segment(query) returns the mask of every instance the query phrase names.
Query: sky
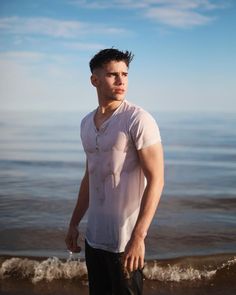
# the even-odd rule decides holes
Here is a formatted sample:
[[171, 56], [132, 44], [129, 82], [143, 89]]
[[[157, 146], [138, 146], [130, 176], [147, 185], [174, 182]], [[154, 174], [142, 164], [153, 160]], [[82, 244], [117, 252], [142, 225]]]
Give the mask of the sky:
[[134, 59], [130, 65], [128, 100], [145, 108], [153, 111], [236, 112], [236, 1], [232, 0], [130, 0], [100, 0], [0, 0], [0, 100], [1, 110], [89, 111], [97, 106], [96, 90], [90, 83], [89, 61], [99, 50], [112, 47], [134, 52]]

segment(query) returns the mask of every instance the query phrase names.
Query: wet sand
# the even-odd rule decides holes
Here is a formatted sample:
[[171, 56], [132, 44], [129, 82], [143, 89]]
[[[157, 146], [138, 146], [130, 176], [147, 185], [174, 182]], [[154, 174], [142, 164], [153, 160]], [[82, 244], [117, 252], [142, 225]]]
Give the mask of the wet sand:
[[[236, 294], [236, 284], [235, 275], [236, 271], [235, 254], [226, 255], [217, 255], [204, 257], [184, 258], [159, 262], [159, 266], [164, 263], [166, 267], [160, 269], [162, 275], [165, 275], [168, 268], [172, 271], [163, 281], [163, 278], [157, 279], [153, 278], [149, 280], [147, 276], [144, 280], [144, 288], [143, 295], [232, 295]], [[5, 261], [5, 266], [1, 268], [0, 275], [0, 294], [3, 295], [89, 295], [87, 276], [83, 273], [83, 268], [74, 269], [75, 273], [71, 272], [75, 265], [69, 261], [64, 264], [57, 259], [47, 259], [42, 257], [26, 258], [11, 258], [11, 256], [2, 256], [0, 259], [0, 266]], [[200, 277], [191, 275], [194, 270], [194, 266], [193, 261], [198, 261], [203, 268], [206, 268], [207, 262], [211, 265], [214, 275], [204, 277], [201, 271]], [[176, 267], [177, 263], [186, 263], [191, 260], [192, 262], [191, 267], [187, 268], [189, 274], [188, 278], [183, 276], [184, 272], [184, 268], [177, 269], [177, 273], [181, 279], [178, 281], [173, 276], [176, 272]], [[35, 269], [40, 261], [46, 268], [39, 268], [43, 272], [43, 276], [34, 281], [35, 277]], [[155, 267], [150, 266], [155, 262], [151, 261], [146, 269], [146, 274], [154, 273]]]
[[[22, 280], [19, 281], [11, 279], [8, 279], [1, 282], [0, 293], [2, 295], [70, 295], [89, 295], [88, 289], [87, 282], [81, 282], [77, 280], [65, 281], [62, 280], [50, 282], [40, 282], [36, 284], [32, 284], [31, 282]], [[210, 282], [198, 284], [190, 283], [161, 283], [156, 281], [152, 281], [144, 280], [144, 290], [143, 295], [232, 295], [236, 294], [236, 284], [218, 284], [220, 285], [211, 284]]]

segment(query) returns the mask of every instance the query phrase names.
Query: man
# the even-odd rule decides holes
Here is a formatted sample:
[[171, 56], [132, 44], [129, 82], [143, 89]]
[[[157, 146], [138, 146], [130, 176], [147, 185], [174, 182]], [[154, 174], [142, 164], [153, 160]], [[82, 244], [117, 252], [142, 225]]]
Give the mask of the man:
[[129, 51], [123, 52], [113, 48], [101, 50], [90, 60], [91, 82], [97, 91], [98, 101], [98, 108], [86, 116], [81, 123], [81, 139], [87, 158], [85, 174], [82, 180], [77, 202], [70, 223], [66, 239], [67, 246], [70, 251], [75, 252], [80, 250], [77, 241], [79, 233], [77, 227], [88, 209], [88, 216], [85, 247], [85, 256], [88, 272], [90, 295], [105, 295], [142, 294], [142, 270], [144, 266], [145, 245], [144, 241], [149, 227], [154, 215], [161, 196], [164, 181], [163, 154], [159, 130], [155, 121], [152, 116], [141, 108], [128, 102], [125, 98], [128, 85], [128, 69], [133, 56]]

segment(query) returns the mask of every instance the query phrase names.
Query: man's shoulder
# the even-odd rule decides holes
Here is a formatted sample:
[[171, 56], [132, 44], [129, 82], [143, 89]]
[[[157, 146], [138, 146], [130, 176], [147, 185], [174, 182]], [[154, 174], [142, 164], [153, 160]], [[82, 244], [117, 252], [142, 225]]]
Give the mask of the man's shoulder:
[[145, 109], [138, 105], [129, 101], [125, 101], [124, 111], [128, 111], [131, 115], [136, 116], [137, 116], [144, 113], [148, 114], [148, 110], [147, 112]]
[[128, 101], [126, 101], [125, 110], [129, 113], [131, 121], [132, 120], [141, 120], [141, 119], [146, 117], [151, 118], [152, 116], [149, 112], [142, 107], [138, 105]]
[[93, 120], [93, 117], [96, 110], [94, 110], [88, 113], [82, 118], [81, 122], [81, 126], [85, 124], [85, 123]]

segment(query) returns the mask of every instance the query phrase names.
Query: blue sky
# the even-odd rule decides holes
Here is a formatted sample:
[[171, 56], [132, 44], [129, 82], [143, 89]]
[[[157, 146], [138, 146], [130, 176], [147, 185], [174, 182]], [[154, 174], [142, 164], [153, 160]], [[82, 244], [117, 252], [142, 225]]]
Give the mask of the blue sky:
[[89, 59], [99, 50], [111, 46], [124, 50], [130, 50], [136, 55], [130, 67], [128, 99], [133, 102], [153, 111], [207, 111], [236, 112], [236, 2], [232, 0], [164, 0], [125, 0], [121, 1], [49, 0], [0, 0], [0, 101], [2, 110], [89, 110], [95, 108], [97, 104], [95, 89], [90, 85]]

